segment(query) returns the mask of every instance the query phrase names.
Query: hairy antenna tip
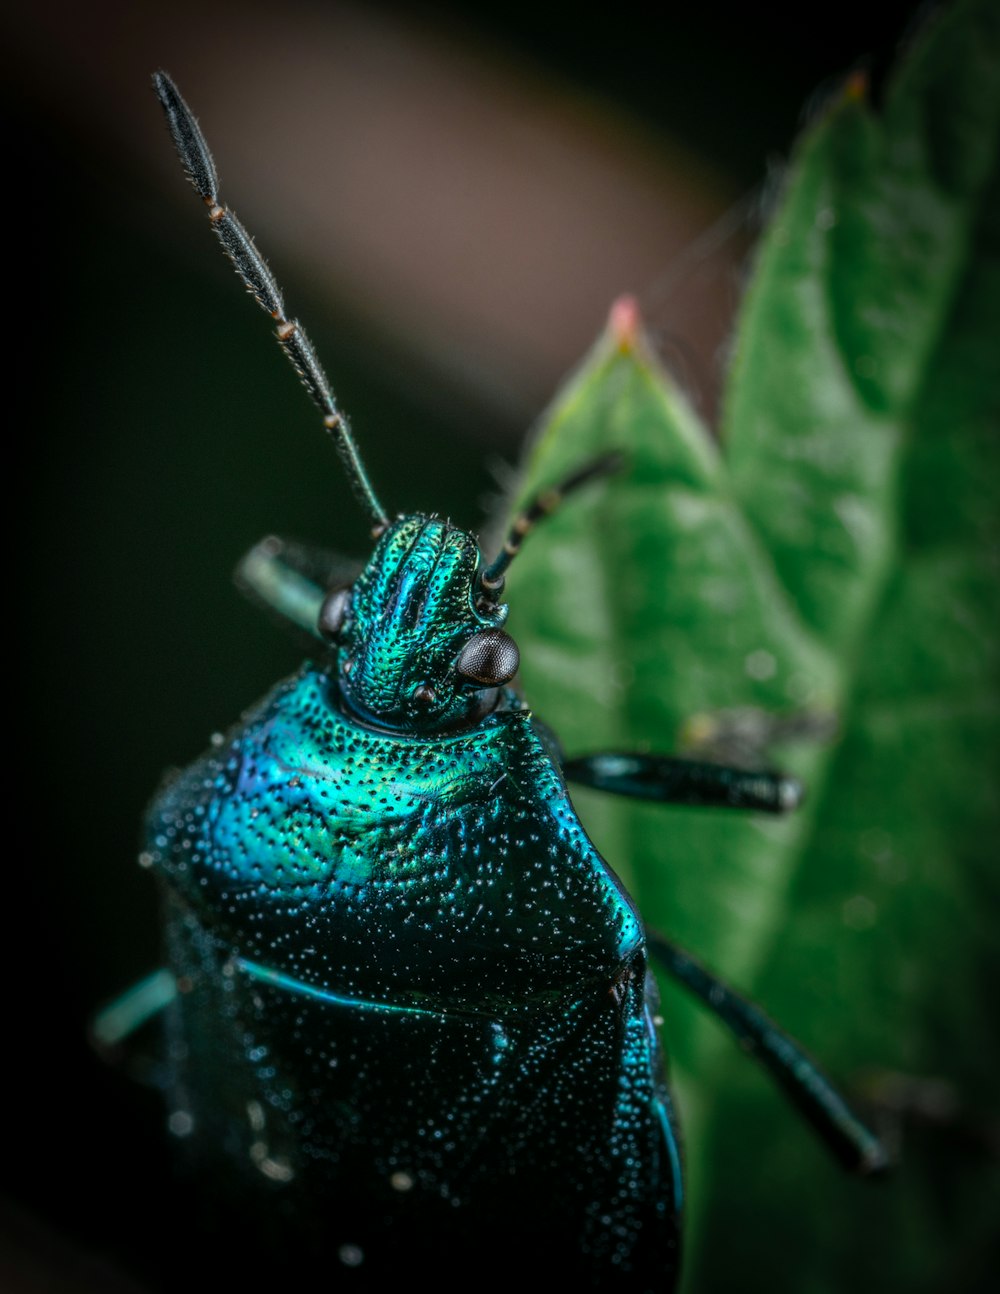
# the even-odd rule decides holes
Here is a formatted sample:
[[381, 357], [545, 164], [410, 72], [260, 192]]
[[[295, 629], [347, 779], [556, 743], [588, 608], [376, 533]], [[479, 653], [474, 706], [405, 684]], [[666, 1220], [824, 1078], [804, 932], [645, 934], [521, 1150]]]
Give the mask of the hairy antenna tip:
[[635, 348], [642, 322], [641, 315], [637, 299], [628, 293], [615, 300], [610, 309], [607, 328], [612, 339], [623, 353]]
[[154, 71], [151, 78], [154, 91], [162, 103], [167, 103], [171, 98], [176, 96], [176, 89], [170, 76], [162, 68]]

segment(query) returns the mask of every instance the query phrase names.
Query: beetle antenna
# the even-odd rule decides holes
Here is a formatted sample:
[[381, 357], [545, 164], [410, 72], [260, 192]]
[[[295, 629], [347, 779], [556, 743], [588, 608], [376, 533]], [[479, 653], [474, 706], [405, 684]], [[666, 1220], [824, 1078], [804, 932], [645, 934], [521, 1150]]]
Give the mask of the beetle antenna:
[[288, 318], [282, 295], [270, 270], [242, 223], [218, 200], [218, 176], [208, 145], [198, 124], [170, 77], [162, 70], [153, 75], [154, 88], [163, 109], [177, 151], [187, 177], [206, 204], [211, 224], [234, 268], [260, 306], [275, 319], [277, 339], [323, 417], [323, 423], [334, 442], [356, 497], [372, 519], [376, 534], [390, 524], [368, 478], [346, 418], [337, 407], [332, 387], [304, 330], [296, 320]]
[[527, 536], [539, 520], [557, 510], [566, 496], [596, 477], [610, 474], [620, 469], [624, 461], [624, 455], [619, 451], [611, 451], [577, 469], [557, 484], [539, 492], [514, 519], [502, 548], [497, 556], [480, 575], [480, 583], [485, 592], [496, 595], [503, 586], [506, 572]]

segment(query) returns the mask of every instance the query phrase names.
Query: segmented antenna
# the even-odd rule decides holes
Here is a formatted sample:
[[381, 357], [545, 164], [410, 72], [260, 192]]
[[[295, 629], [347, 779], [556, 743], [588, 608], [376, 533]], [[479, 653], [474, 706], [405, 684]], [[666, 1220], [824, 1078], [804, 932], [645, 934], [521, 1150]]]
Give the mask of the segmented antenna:
[[218, 179], [211, 153], [199, 125], [169, 76], [161, 70], [153, 75], [154, 89], [163, 108], [173, 140], [186, 175], [207, 206], [210, 222], [233, 266], [260, 306], [276, 321], [276, 337], [309, 394], [322, 413], [324, 425], [333, 440], [357, 498], [368, 513], [377, 532], [388, 525], [388, 519], [370, 483], [345, 416], [337, 408], [333, 391], [308, 337], [297, 321], [288, 318], [280, 291], [268, 267], [242, 224], [218, 199]]
[[612, 451], [576, 470], [559, 483], [540, 492], [514, 519], [500, 553], [480, 575], [480, 584], [487, 593], [496, 594], [503, 586], [506, 572], [527, 536], [539, 520], [555, 511], [567, 495], [596, 477], [609, 474], [620, 469], [625, 457], [620, 451]]

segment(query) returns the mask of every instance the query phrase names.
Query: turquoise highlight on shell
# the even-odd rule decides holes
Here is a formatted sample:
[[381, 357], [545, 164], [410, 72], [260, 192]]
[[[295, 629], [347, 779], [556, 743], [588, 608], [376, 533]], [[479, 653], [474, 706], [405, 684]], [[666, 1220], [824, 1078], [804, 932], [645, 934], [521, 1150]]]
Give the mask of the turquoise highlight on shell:
[[500, 708], [473, 729], [422, 739], [366, 730], [339, 703], [334, 671], [309, 665], [270, 694], [224, 741], [170, 784], [150, 812], [148, 848], [154, 867], [180, 899], [241, 956], [333, 993], [396, 1004], [412, 1001], [462, 1013], [506, 1015], [580, 996], [596, 985], [607, 985], [643, 944], [642, 925], [628, 896], [584, 833], [529, 713], [509, 691]]

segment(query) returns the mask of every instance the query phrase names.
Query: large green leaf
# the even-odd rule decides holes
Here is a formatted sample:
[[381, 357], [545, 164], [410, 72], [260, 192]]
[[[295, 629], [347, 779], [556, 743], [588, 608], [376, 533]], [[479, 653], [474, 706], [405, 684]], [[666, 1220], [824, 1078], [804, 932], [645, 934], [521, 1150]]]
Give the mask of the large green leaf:
[[712, 1020], [665, 984], [666, 1033], [686, 1131], [689, 1204], [687, 1290], [985, 1289], [1000, 1200], [995, 1152], [996, 1082], [1000, 1058], [992, 993], [1000, 980], [996, 941], [1000, 836], [996, 612], [1000, 417], [1000, 6], [969, 0], [931, 22], [900, 67], [877, 111], [855, 78], [800, 142], [744, 303], [724, 404], [721, 452], [654, 359], [626, 304], [554, 406], [529, 454], [522, 498], [612, 445], [626, 451], [626, 468], [579, 494], [530, 541], [511, 570], [512, 628], [522, 645], [526, 696], [572, 754], [602, 749], [672, 750], [714, 734], [716, 750], [796, 733], [770, 753], [809, 785], [806, 807], [784, 821], [631, 804], [592, 792], [574, 795], [595, 842], [628, 884], [646, 916], [760, 1001], [849, 1087], [879, 1097], [888, 1134], [899, 1137], [899, 1168], [879, 1186], [846, 1179]]

